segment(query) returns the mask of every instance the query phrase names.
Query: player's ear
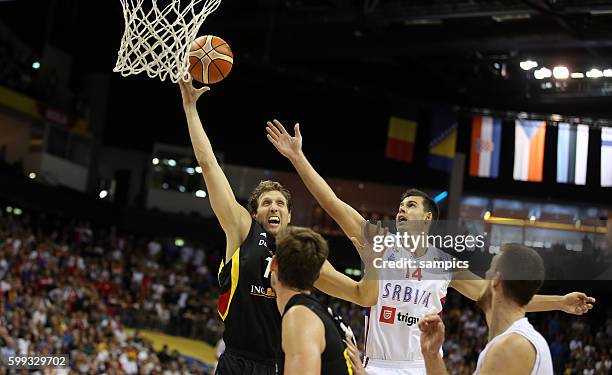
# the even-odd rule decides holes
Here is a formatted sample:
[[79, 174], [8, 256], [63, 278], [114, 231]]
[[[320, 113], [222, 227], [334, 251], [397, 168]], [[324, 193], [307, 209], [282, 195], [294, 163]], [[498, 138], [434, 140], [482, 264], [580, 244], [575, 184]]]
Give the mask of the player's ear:
[[428, 211], [425, 216], [426, 221], [427, 220], [430, 220], [431, 221], [433, 217], [433, 215], [431, 211]]
[[288, 224], [291, 223], [291, 211], [289, 211], [288, 214]]
[[270, 266], [270, 270], [276, 272], [278, 271], [278, 263], [276, 255], [273, 255]]
[[496, 272], [495, 275], [492, 280], [492, 285], [494, 288], [499, 286], [500, 284], [501, 286], [501, 274], [498, 272]]

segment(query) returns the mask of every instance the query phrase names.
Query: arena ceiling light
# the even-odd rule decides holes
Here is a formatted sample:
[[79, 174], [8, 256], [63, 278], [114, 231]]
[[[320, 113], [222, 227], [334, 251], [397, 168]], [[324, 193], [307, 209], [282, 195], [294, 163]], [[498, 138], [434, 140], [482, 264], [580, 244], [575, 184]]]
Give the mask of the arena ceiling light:
[[154, 165], [158, 165], [160, 161], [159, 160], [158, 158], [153, 158], [152, 160], [152, 164]]
[[195, 192], [195, 196], [199, 198], [205, 198], [207, 195], [206, 191], [200, 189]]
[[605, 69], [603, 72], [604, 77], [612, 77], [612, 69]]
[[549, 69], [545, 67], [543, 67], [539, 69], [534, 71], [534, 77], [539, 80], [547, 78], [550, 78], [552, 75], [552, 71]]
[[586, 72], [586, 77], [591, 78], [598, 78], [603, 77], [603, 72], [600, 70], [596, 68], [594, 68]]
[[579, 72], [575, 72], [570, 74], [571, 78], [577, 79], [581, 79], [585, 77], [584, 73]]
[[195, 167], [196, 174], [197, 173], [201, 174], [202, 172], [202, 168], [199, 166]]
[[35, 172], [30, 172], [28, 176], [29, 178], [33, 180], [34, 178], [35, 180], [37, 176]]
[[567, 67], [563, 66], [555, 66], [553, 69], [553, 74], [554, 78], [559, 79], [567, 79], [569, 76], [569, 70]]
[[528, 60], [524, 60], [526, 61], [521, 61], [519, 65], [520, 65], [521, 69], [525, 70], [526, 71], [530, 70], [538, 66], [538, 64], [536, 61]]
[[32, 63], [32, 68], [36, 70], [40, 68], [41, 66], [40, 62], [36, 61]]
[[106, 198], [108, 195], [108, 191], [106, 190], [101, 190], [99, 193], [99, 198], [102, 199]]

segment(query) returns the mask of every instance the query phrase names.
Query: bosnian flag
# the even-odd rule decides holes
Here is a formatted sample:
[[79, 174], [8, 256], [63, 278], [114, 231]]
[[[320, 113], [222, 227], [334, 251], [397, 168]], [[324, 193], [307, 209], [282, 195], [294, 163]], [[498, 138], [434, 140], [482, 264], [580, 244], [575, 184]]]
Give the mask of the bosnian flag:
[[470, 175], [481, 177], [498, 177], [499, 170], [502, 120], [498, 118], [487, 116], [474, 115], [472, 122], [471, 150], [470, 163]]
[[546, 125], [546, 121], [522, 120], [516, 120], [515, 125], [515, 142], [514, 165], [513, 176], [515, 180], [525, 181], [540, 182], [543, 180], [543, 168]]
[[579, 185], [586, 185], [589, 133], [589, 126], [585, 125], [572, 125], [568, 123], [558, 123], [558, 130], [557, 155], [557, 183], [571, 183]]
[[612, 187], [612, 127], [602, 127], [601, 130], [601, 187]]

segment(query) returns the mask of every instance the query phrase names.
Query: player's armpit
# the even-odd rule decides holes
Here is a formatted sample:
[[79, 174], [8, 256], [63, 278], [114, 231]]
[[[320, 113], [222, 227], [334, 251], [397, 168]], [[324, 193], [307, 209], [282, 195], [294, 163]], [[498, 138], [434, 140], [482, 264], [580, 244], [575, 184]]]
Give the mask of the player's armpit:
[[478, 373], [480, 375], [497, 375], [501, 374], [508, 375], [529, 375], [534, 367], [536, 356], [536, 350], [529, 340], [518, 334], [513, 333], [503, 337], [496, 342], [487, 352], [483, 361], [483, 365]]
[[326, 260], [321, 269], [320, 275], [315, 283], [315, 287], [326, 294], [348, 301], [352, 302], [361, 306], [368, 307], [375, 305], [378, 299], [378, 279], [369, 279], [363, 278], [358, 282], [339, 272]]
[[462, 271], [457, 271], [453, 274], [453, 278], [449, 285], [460, 293], [464, 296], [472, 300], [478, 300], [483, 290], [487, 284], [486, 280], [482, 279], [478, 276], [468, 270], [460, 270]]
[[322, 321], [311, 310], [304, 306], [293, 306], [284, 315], [282, 323], [282, 348], [285, 354], [284, 373], [289, 375], [294, 374], [320, 374], [321, 368], [321, 355], [325, 348], [325, 329]]

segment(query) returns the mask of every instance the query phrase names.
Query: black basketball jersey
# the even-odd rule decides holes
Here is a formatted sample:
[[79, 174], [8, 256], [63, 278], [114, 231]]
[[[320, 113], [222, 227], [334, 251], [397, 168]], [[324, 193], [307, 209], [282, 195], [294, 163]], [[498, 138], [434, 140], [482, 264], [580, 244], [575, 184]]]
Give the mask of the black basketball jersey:
[[276, 295], [271, 287], [270, 278], [270, 268], [272, 253], [268, 247], [273, 248], [274, 238], [268, 235], [261, 225], [253, 220], [247, 237], [226, 264], [222, 261], [218, 275], [220, 287], [220, 294], [217, 307], [219, 314], [225, 323], [225, 329], [223, 337], [227, 350], [252, 360], [272, 365], [275, 364], [280, 344], [280, 330], [281, 318], [276, 305]]
[[[320, 318], [324, 325], [325, 333], [325, 349], [321, 355], [321, 375], [351, 375], [353, 372], [348, 355], [348, 349], [343, 341], [348, 335], [352, 336], [352, 332], [349, 326], [344, 323], [341, 317], [337, 315], [328, 307], [326, 307], [313, 296], [306, 294], [297, 294], [288, 301], [283, 316], [292, 306], [302, 305], [307, 307], [312, 311]], [[283, 374], [284, 368], [285, 356], [281, 347], [278, 366], [279, 373]]]

